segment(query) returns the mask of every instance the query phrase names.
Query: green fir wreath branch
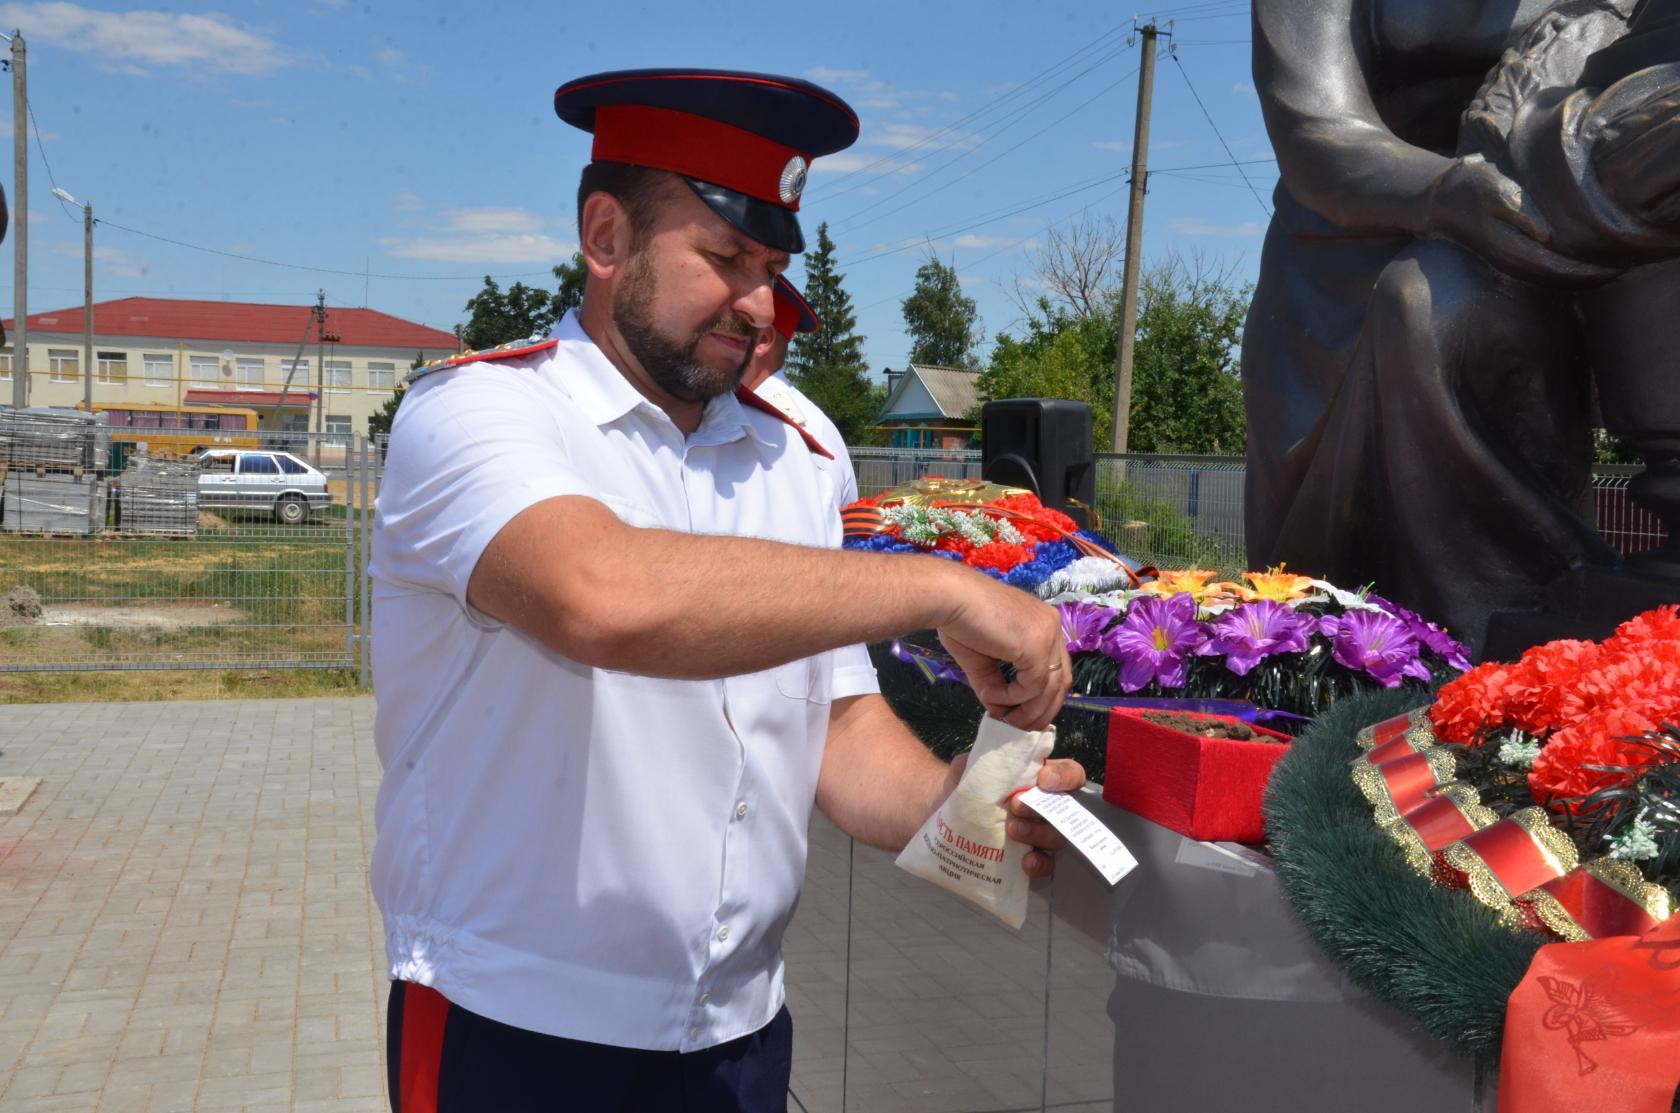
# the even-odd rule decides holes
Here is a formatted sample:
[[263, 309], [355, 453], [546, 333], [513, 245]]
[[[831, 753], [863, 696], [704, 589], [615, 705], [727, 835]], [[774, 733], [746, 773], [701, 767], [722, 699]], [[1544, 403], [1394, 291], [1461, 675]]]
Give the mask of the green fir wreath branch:
[[1454, 1051], [1497, 1063], [1507, 1000], [1548, 936], [1501, 927], [1495, 914], [1464, 893], [1435, 886], [1410, 868], [1395, 842], [1374, 824], [1372, 810], [1352, 782], [1349, 764], [1359, 751], [1354, 740], [1357, 730], [1421, 704], [1417, 691], [1360, 692], [1340, 700], [1296, 740], [1269, 782], [1265, 805], [1267, 831], [1282, 887], [1314, 940], [1360, 989], [1401, 1010]]

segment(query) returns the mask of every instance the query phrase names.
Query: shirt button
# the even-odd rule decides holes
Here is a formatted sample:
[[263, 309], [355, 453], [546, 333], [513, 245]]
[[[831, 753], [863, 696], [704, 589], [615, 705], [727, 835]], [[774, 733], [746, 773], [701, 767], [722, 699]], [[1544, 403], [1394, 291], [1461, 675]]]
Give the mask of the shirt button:
[[744, 818], [748, 813], [749, 808], [747, 803], [743, 801], [737, 804], [735, 811], [737, 818]]
[[697, 1000], [697, 1006], [704, 1006], [709, 1002], [710, 997], [709, 993], [702, 993]]
[[718, 941], [723, 942], [727, 941], [730, 935], [730, 929], [728, 925], [720, 926], [716, 934]]
[[694, 1027], [690, 1027], [688, 1035], [691, 1042], [699, 1041], [701, 1030], [698, 1026]]

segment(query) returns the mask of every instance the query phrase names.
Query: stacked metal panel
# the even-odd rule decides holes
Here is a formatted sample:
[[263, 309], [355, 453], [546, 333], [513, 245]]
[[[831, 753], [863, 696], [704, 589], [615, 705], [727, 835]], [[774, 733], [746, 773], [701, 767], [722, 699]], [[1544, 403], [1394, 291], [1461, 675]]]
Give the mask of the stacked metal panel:
[[0, 409], [0, 461], [11, 467], [96, 470], [102, 468], [109, 452], [109, 432], [100, 415], [65, 409], [36, 407], [21, 409]]
[[107, 511], [107, 483], [103, 476], [90, 472], [53, 471], [44, 469], [12, 467], [5, 471], [3, 497], [0, 503], [0, 527], [9, 532], [30, 532], [72, 534], [102, 533], [105, 527]]
[[198, 526], [198, 467], [197, 463], [158, 459], [141, 454], [130, 458], [119, 479], [119, 528], [126, 533], [163, 534], [187, 536], [196, 534]]

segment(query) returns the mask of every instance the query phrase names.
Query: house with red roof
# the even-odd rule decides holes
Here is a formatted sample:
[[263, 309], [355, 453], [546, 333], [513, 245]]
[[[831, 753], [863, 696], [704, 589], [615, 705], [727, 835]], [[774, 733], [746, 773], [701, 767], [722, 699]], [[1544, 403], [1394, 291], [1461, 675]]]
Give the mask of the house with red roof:
[[[312, 306], [132, 297], [93, 303], [93, 393], [95, 404], [145, 403], [231, 405], [258, 411], [262, 428], [365, 433], [369, 416], [383, 406], [417, 357], [430, 360], [453, 354], [460, 347], [455, 334], [365, 308], [327, 307], [324, 329], [316, 326]], [[83, 400], [84, 308], [79, 306], [28, 315], [28, 403], [33, 406], [75, 406]], [[0, 399], [10, 400], [12, 376], [20, 371], [13, 347], [13, 320], [4, 320], [7, 344], [0, 352]]]

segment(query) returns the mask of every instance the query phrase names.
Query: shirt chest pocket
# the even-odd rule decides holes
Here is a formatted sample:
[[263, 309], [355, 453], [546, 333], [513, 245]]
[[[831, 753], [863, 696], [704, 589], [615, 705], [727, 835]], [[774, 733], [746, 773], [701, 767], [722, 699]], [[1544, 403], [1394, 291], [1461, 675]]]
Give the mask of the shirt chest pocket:
[[773, 681], [778, 692], [785, 697], [814, 704], [827, 705], [832, 701], [832, 652], [824, 652], [813, 657], [790, 662], [771, 670]]

